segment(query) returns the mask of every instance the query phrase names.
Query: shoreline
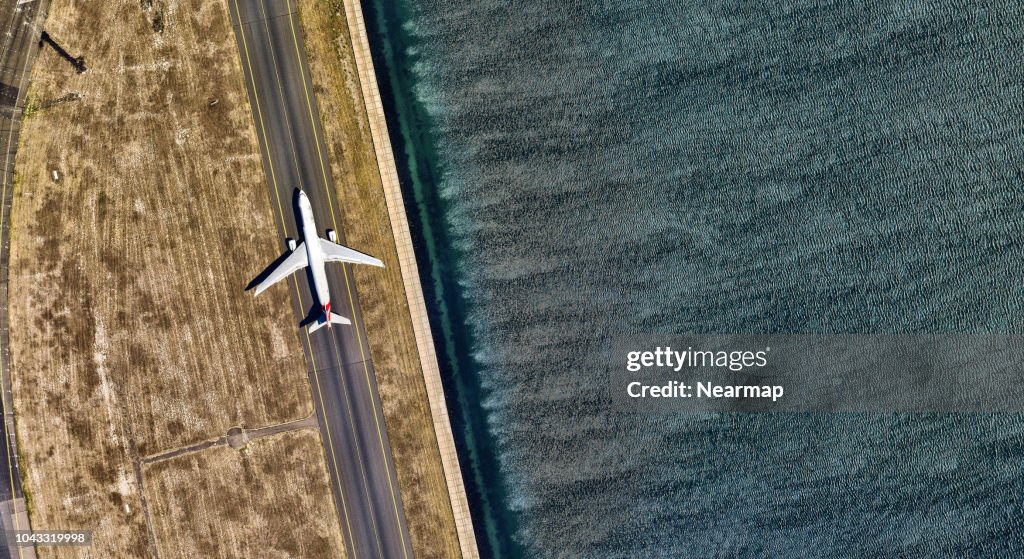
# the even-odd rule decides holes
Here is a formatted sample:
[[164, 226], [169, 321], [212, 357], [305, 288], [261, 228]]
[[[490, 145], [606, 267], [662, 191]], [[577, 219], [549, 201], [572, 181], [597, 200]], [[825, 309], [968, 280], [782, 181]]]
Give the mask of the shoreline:
[[404, 187], [419, 260], [425, 265], [421, 273], [429, 317], [436, 335], [437, 350], [446, 357], [441, 363], [452, 414], [457, 451], [464, 467], [473, 520], [480, 538], [478, 545], [486, 556], [509, 558], [527, 557], [526, 549], [514, 538], [519, 532], [520, 517], [510, 504], [514, 500], [508, 490], [496, 440], [488, 422], [491, 415], [482, 405], [491, 395], [482, 384], [478, 364], [473, 356], [480, 346], [468, 327], [469, 305], [459, 280], [465, 256], [452, 244], [445, 221], [449, 204], [438, 194], [437, 183], [445, 171], [440, 168], [430, 116], [424, 112], [414, 93], [418, 81], [411, 69], [418, 65], [421, 47], [404, 26], [409, 16], [403, 9], [404, 3], [373, 2], [364, 8], [372, 22], [373, 56], [380, 71], [379, 82], [390, 129], [393, 149], [401, 155], [398, 164], [399, 178]]
[[423, 376], [428, 396], [430, 409], [462, 556], [466, 558], [478, 558], [479, 553], [454, 440], [425, 302], [396, 165], [388, 133], [361, 6], [352, 0], [344, 0], [344, 6], [363, 99], [379, 169], [399, 261]]

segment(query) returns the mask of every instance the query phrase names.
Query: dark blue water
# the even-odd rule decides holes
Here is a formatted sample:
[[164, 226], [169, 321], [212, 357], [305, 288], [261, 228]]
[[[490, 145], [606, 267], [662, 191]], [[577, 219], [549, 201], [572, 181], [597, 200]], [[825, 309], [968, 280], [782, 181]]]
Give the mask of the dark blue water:
[[423, 263], [425, 281], [484, 555], [516, 557], [855, 556], [1003, 556], [1024, 554], [1024, 418], [1011, 415], [640, 415], [612, 413], [604, 402], [604, 349], [617, 334], [707, 332], [1021, 332], [1024, 297], [1021, 276], [1024, 197], [1024, 6], [1016, 3], [910, 2], [824, 3], [404, 1], [366, 6], [378, 28], [374, 41]]

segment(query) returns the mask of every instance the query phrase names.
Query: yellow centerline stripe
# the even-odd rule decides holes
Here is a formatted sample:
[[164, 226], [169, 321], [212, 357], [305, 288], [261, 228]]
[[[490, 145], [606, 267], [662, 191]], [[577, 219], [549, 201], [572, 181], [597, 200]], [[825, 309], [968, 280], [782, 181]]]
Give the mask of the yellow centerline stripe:
[[[273, 64], [275, 78], [278, 88], [279, 97], [282, 102], [282, 106], [285, 104], [282, 83], [275, 54], [272, 47], [269, 50]], [[288, 141], [297, 177], [301, 176], [301, 172], [293, 135], [288, 133]], [[272, 39], [270, 34], [269, 23], [265, 7], [265, 2], [261, 1], [261, 10], [263, 14], [263, 22], [267, 33], [268, 41]], [[290, 117], [287, 111], [283, 111], [286, 127], [290, 129], [292, 125], [290, 121]]]
[[[391, 478], [391, 469], [388, 462], [379, 419], [373, 397], [372, 386], [369, 376], [368, 367], [359, 326], [352, 292], [346, 266], [342, 263], [343, 273], [352, 313], [352, 321], [355, 328], [368, 391], [371, 401], [375, 423], [385, 468], [397, 526], [402, 544], [403, 556], [408, 559], [408, 553], [397, 505], [397, 500]], [[333, 210], [333, 206], [330, 202], [330, 189], [327, 179], [320, 146], [320, 141], [316, 131], [316, 123], [313, 117], [312, 105], [306, 85], [305, 74], [302, 68], [302, 59], [295, 30], [293, 14], [289, 10], [289, 22], [303, 83], [303, 87], [315, 140], [318, 156], [331, 209], [332, 221], [336, 230], [338, 230]]]
[[310, 119], [319, 161], [323, 177], [325, 189], [328, 199], [328, 204], [331, 212], [333, 228], [337, 231], [337, 225], [331, 199], [330, 188], [328, 181], [320, 147], [320, 140], [318, 135], [309, 94], [306, 84], [306, 78], [303, 69], [302, 59], [295, 31], [292, 11], [289, 10], [289, 22], [297, 59], [299, 66], [300, 74]]
[[[249, 71], [247, 77], [251, 85], [259, 119], [260, 129], [275, 192], [283, 231], [287, 234], [287, 227], [284, 220], [279, 191], [273, 166], [269, 143], [266, 138], [266, 133], [250, 58], [244, 31], [244, 25], [238, 5], [238, 0], [234, 0], [234, 5], [246, 60], [246, 64]], [[321, 408], [324, 412], [324, 426], [327, 432], [328, 443], [335, 472], [340, 472], [333, 446], [333, 441], [326, 416], [318, 374], [312, 349], [309, 334], [307, 329], [306, 339]], [[343, 490], [340, 481], [340, 475], [337, 475], [337, 483], [350, 545], [354, 558], [358, 558], [355, 546]], [[298, 283], [293, 273], [292, 278], [293, 284], [299, 304], [300, 312], [303, 307], [301, 295], [298, 288]]]
[[[408, 559], [408, 553], [403, 532], [394, 489], [391, 479], [391, 469], [388, 462], [379, 419], [374, 402], [371, 382], [369, 377], [367, 361], [365, 354], [361, 337], [358, 331], [358, 323], [350, 284], [347, 273], [344, 273], [346, 288], [349, 298], [354, 324], [357, 328], [357, 337], [367, 390], [373, 411], [374, 419], [385, 468], [397, 526], [402, 544], [403, 556]], [[343, 272], [347, 271], [343, 264]]]
[[241, 19], [241, 15], [238, 6], [238, 1], [234, 0], [236, 15], [239, 22], [239, 27], [246, 59], [246, 64], [249, 72], [246, 76], [251, 84], [259, 121], [260, 131], [263, 141], [261, 147], [266, 149], [267, 157], [273, 183], [275, 190], [275, 194], [279, 211], [279, 216], [283, 231], [287, 234], [287, 227], [283, 217], [283, 208], [281, 204], [279, 192], [277, 188], [276, 177], [270, 153], [269, 144], [266, 140], [265, 126], [263, 119], [249, 54], [244, 31], [244, 24]]
[[[374, 513], [364, 466], [359, 445], [354, 443], [358, 438], [355, 427], [355, 420], [351, 404], [346, 407], [348, 411], [350, 429], [353, 437], [353, 441], [356, 452], [367, 502], [371, 513], [371, 523], [373, 527], [378, 551], [378, 557], [383, 557], [382, 545]], [[335, 351], [335, 355], [340, 367], [344, 368], [344, 363], [339, 352], [336, 339], [332, 334], [331, 339]], [[339, 371], [339, 376], [346, 401], [350, 401], [347, 383], [343, 375]]]
[[[372, 500], [370, 498], [371, 494], [359, 445], [355, 444], [356, 453], [367, 506], [369, 510], [371, 525], [374, 535], [379, 558], [383, 559], [383, 551]], [[271, 56], [279, 96], [283, 106], [285, 103], [282, 81], [280, 75], [276, 56], [272, 48], [268, 50]], [[289, 143], [297, 176], [301, 174], [293, 136], [288, 134]], [[354, 425], [355, 421], [351, 403], [345, 407], [348, 412], [350, 428], [354, 443], [358, 438]], [[272, 41], [264, 0], [261, 0], [261, 10], [263, 14], [263, 20], [268, 39]], [[351, 402], [348, 394], [347, 385], [343, 376], [339, 375], [346, 401]], [[332, 342], [339, 365], [344, 366], [338, 351], [336, 339], [331, 335]], [[284, 112], [287, 127], [291, 128], [290, 119], [287, 112]], [[309, 334], [307, 330], [307, 339]]]

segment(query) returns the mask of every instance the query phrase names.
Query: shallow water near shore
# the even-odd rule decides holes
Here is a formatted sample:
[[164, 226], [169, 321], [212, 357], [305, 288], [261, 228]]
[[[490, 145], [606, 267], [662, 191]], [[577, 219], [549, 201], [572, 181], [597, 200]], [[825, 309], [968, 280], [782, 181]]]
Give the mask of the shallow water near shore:
[[507, 557], [857, 556], [1015, 554], [1024, 551], [1018, 498], [1024, 491], [1024, 419], [1017, 415], [772, 414], [656, 415], [612, 413], [604, 398], [607, 368], [600, 355], [615, 336], [635, 333], [740, 332], [1021, 332], [1024, 205], [1022, 5], [905, 2], [834, 5], [811, 3], [732, 5], [681, 2], [585, 4], [405, 1], [366, 6], [377, 27], [374, 48], [424, 273], [425, 284], [483, 555]]

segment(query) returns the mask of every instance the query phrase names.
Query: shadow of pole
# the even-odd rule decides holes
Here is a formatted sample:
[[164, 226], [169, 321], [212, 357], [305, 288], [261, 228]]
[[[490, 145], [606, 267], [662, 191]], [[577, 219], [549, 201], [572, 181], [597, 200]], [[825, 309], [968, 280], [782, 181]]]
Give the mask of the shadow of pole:
[[39, 46], [42, 46], [44, 43], [50, 45], [58, 54], [72, 65], [79, 74], [84, 73], [86, 70], [83, 57], [74, 57], [62, 47], [44, 30], [41, 35]]

